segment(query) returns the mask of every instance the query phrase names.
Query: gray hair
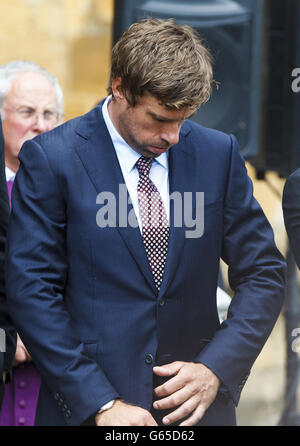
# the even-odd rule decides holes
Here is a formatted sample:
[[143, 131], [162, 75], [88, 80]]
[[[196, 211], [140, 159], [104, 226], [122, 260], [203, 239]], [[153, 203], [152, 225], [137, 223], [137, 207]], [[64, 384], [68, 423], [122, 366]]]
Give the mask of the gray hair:
[[18, 75], [24, 72], [38, 72], [45, 76], [55, 88], [57, 103], [57, 112], [60, 119], [63, 115], [63, 93], [61, 88], [56, 77], [51, 74], [44, 68], [33, 62], [25, 60], [16, 60], [0, 66], [0, 112], [3, 113], [3, 104], [13, 81]]

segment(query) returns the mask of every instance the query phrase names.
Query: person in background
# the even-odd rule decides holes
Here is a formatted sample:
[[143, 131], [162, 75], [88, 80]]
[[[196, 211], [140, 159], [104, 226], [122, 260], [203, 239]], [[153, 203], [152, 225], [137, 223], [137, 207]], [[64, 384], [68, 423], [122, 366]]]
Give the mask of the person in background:
[[4, 393], [4, 383], [9, 382], [12, 371], [11, 369], [16, 346], [16, 334], [10, 317], [8, 311], [5, 296], [4, 269], [5, 246], [6, 234], [9, 216], [9, 210], [8, 197], [5, 176], [4, 151], [4, 143], [1, 119], [0, 117], [0, 410]]
[[[63, 111], [63, 94], [56, 78], [43, 68], [32, 62], [28, 61], [16, 60], [0, 66], [0, 111], [2, 119], [5, 144], [5, 171], [10, 203], [11, 206], [11, 193], [15, 177], [19, 167], [18, 154], [24, 142], [42, 133], [52, 129], [61, 122]], [[13, 426], [21, 425], [32, 426], [34, 422], [40, 384], [40, 376], [27, 349], [18, 334], [16, 351], [13, 363], [12, 381], [6, 386], [2, 410], [0, 416], [0, 425]]]
[[284, 220], [287, 233], [291, 249], [293, 253], [298, 269], [300, 269], [300, 167], [288, 176], [288, 177], [285, 183], [283, 193], [282, 203]]

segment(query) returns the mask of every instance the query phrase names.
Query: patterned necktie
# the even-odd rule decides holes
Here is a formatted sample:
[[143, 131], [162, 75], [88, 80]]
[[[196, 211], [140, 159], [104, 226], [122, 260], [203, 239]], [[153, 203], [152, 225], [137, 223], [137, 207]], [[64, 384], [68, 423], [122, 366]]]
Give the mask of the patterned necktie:
[[139, 181], [137, 186], [138, 198], [140, 209], [140, 213], [142, 224], [142, 229], [143, 241], [156, 286], [159, 291], [164, 271], [168, 247], [169, 229], [168, 221], [165, 209], [159, 191], [149, 177], [149, 175], [153, 159], [141, 156], [136, 164], [139, 174]]

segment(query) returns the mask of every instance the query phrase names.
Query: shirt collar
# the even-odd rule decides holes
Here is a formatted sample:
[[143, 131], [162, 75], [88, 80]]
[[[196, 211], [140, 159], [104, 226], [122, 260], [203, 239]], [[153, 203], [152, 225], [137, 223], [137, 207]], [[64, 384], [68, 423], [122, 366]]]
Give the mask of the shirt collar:
[[[114, 126], [109, 115], [108, 109], [108, 105], [111, 100], [112, 96], [110, 95], [103, 104], [102, 109], [103, 117], [105, 122], [114, 146], [119, 160], [121, 158], [124, 162], [124, 166], [129, 173], [134, 168], [137, 161], [141, 155], [131, 148], [124, 139], [118, 132]], [[168, 152], [162, 154], [158, 157], [153, 160], [156, 162], [168, 170]]]
[[5, 171], [6, 181], [14, 181], [16, 174], [15, 172], [14, 172], [6, 166], [5, 167]]

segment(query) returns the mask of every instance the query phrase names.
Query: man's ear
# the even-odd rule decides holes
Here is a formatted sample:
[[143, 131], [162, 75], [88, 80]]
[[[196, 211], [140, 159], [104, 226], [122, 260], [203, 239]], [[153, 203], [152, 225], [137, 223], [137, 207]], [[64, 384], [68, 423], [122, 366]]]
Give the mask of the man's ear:
[[118, 102], [124, 100], [125, 97], [124, 96], [122, 89], [122, 79], [119, 77], [112, 81], [112, 92], [114, 99]]

